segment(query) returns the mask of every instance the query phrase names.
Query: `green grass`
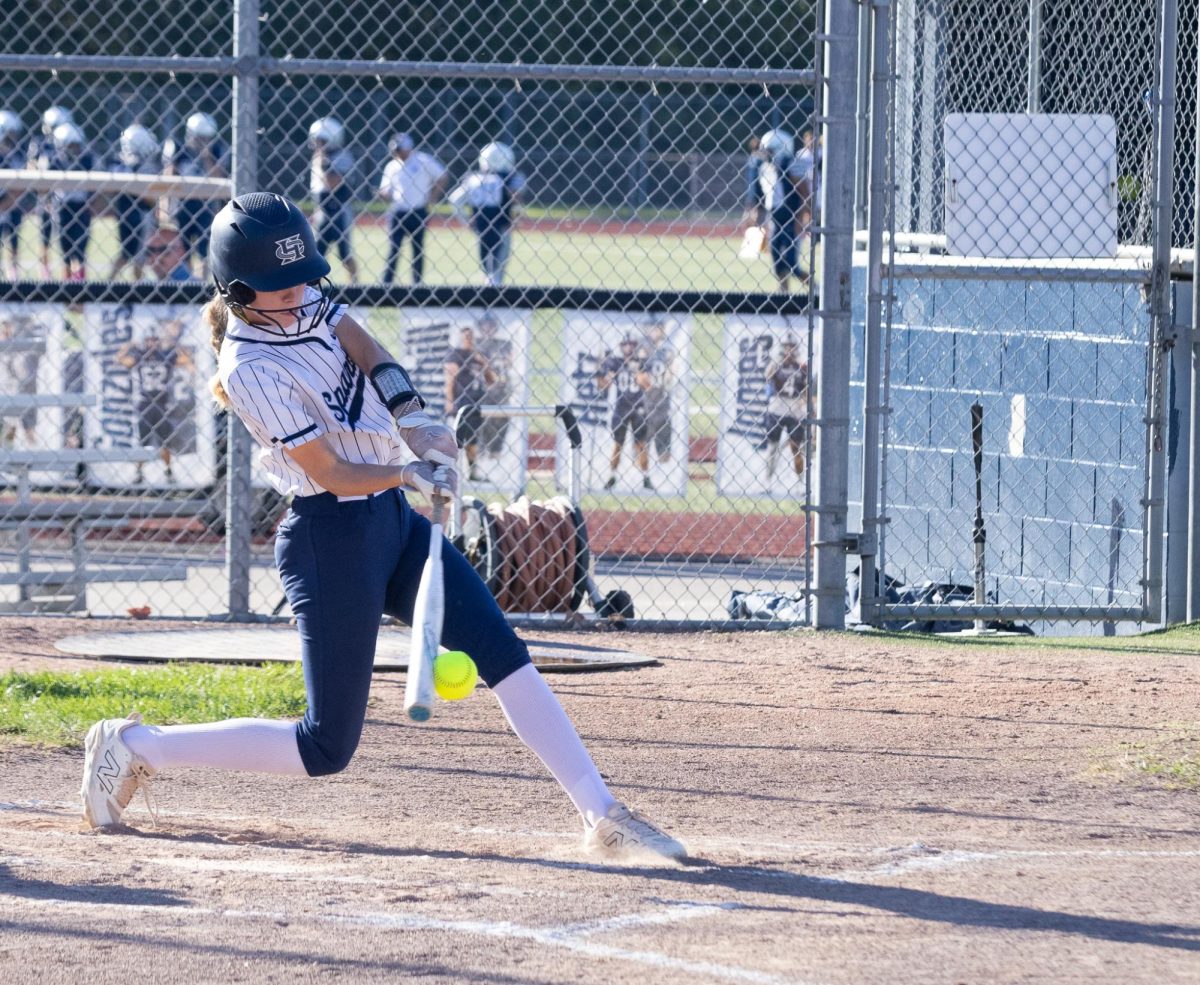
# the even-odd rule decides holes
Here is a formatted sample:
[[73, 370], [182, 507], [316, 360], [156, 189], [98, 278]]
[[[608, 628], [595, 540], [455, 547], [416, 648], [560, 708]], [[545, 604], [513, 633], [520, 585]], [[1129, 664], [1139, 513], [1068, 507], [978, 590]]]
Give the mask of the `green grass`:
[[[626, 235], [604, 236], [517, 228], [508, 274], [508, 283], [544, 286], [563, 286], [631, 290], [671, 290], [772, 291], [777, 289], [766, 258], [745, 262], [736, 256], [741, 239], [675, 235]], [[474, 235], [465, 225], [433, 228], [426, 237], [426, 281], [430, 284], [483, 284]], [[387, 253], [386, 229], [376, 223], [357, 225], [351, 237], [363, 281], [377, 282]], [[106, 278], [117, 249], [115, 220], [106, 216], [94, 221], [88, 252], [89, 273], [92, 278]], [[37, 226], [35, 217], [27, 215], [21, 229], [21, 262], [28, 275], [36, 272]], [[334, 282], [348, 279], [339, 258], [330, 256]], [[409, 253], [406, 246], [399, 269], [401, 281], [407, 281]], [[52, 269], [60, 270], [56, 248], [52, 249]]]
[[304, 681], [299, 664], [270, 664], [259, 667], [233, 667], [176, 663], [153, 668], [119, 668], [70, 672], [10, 672], [0, 675], [0, 743], [30, 744], [51, 747], [78, 747], [91, 724], [102, 718], [123, 717], [133, 710], [141, 711], [147, 721], [157, 724], [195, 723], [237, 717], [299, 717], [305, 710]]
[[1092, 774], [1111, 779], [1147, 778], [1168, 789], [1177, 790], [1200, 790], [1200, 723], [1169, 722], [1159, 726], [1160, 732], [1154, 739], [1120, 743], [1114, 753], [1106, 753], [1093, 767]]

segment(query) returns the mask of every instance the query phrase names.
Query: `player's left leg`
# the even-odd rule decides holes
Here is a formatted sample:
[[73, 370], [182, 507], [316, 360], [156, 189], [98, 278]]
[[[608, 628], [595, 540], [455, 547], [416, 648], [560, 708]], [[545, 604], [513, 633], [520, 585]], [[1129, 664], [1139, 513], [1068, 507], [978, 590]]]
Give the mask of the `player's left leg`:
[[408, 219], [408, 233], [411, 243], [412, 255], [411, 268], [413, 285], [420, 285], [423, 281], [423, 277], [425, 258], [425, 239], [428, 222], [428, 209], [422, 208], [407, 213]]
[[[614, 798], [557, 698], [531, 663], [526, 645], [512, 630], [496, 602], [467, 559], [446, 542], [442, 550], [445, 599], [442, 645], [469, 653], [518, 738], [536, 754], [570, 798], [585, 823], [585, 847], [592, 851], [612, 852], [637, 845], [659, 856], [675, 858], [687, 854], [683, 845]], [[399, 498], [406, 534], [405, 543], [388, 586], [386, 612], [410, 624], [421, 574], [428, 553], [430, 523]]]
[[[83, 794], [86, 819], [94, 826], [117, 822], [137, 787], [166, 767], [201, 767], [302, 777], [326, 775], [345, 768], [357, 747], [365, 715], [376, 643], [388, 578], [401, 551], [400, 520], [394, 507], [395, 492], [341, 504], [330, 494], [298, 498], [277, 533], [275, 555], [283, 584], [300, 632], [308, 708], [300, 723], [261, 719], [236, 719], [195, 725], [143, 727], [138, 717], [100, 721], [88, 732]], [[100, 769], [108, 757], [117, 765], [116, 789]]]
[[505, 279], [507, 267], [511, 255], [513, 231], [511, 224], [505, 223], [503, 227], [498, 230], [498, 241], [494, 261], [496, 286], [502, 285]]
[[346, 205], [339, 210], [336, 216], [335, 223], [337, 230], [337, 246], [340, 258], [352, 282], [357, 281], [358, 267], [352, 248], [351, 235], [354, 222], [353, 212], [350, 206]]

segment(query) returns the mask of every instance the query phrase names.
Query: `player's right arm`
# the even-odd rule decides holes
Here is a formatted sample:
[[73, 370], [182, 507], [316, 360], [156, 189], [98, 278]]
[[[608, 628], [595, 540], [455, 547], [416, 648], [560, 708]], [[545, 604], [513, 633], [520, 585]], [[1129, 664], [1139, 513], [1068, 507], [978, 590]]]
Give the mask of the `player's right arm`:
[[423, 461], [407, 463], [403, 466], [380, 465], [348, 462], [334, 448], [325, 435], [285, 451], [287, 455], [294, 460], [313, 481], [334, 495], [343, 496], [369, 495], [397, 487], [409, 489], [431, 496], [436, 489], [448, 496], [451, 492], [451, 471]]
[[313, 481], [331, 493], [341, 496], [367, 495], [400, 486], [430, 495], [436, 487], [445, 489], [447, 495], [457, 480], [453, 470], [428, 461], [411, 462], [401, 467], [349, 462], [340, 456], [318, 422], [314, 420], [301, 398], [299, 386], [284, 372], [275, 367], [250, 362], [236, 366], [223, 381], [232, 408], [261, 446], [280, 449], [298, 464]]

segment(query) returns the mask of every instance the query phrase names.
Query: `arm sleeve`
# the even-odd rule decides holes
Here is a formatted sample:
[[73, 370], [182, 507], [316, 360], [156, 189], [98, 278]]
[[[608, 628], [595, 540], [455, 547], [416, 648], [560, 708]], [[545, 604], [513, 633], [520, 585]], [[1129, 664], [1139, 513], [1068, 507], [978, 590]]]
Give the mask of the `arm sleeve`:
[[233, 409], [261, 445], [267, 448], [281, 447], [285, 449], [295, 448], [321, 436], [325, 432], [304, 405], [294, 381], [274, 368], [252, 363], [245, 363], [235, 368], [228, 378], [225, 387]]

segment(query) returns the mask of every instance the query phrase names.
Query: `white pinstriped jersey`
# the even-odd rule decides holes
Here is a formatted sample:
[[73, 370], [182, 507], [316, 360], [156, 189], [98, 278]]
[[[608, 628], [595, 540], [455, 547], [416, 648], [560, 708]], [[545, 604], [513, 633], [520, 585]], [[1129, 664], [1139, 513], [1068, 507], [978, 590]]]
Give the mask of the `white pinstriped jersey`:
[[[337, 452], [348, 462], [387, 465], [399, 465], [412, 458], [396, 430], [392, 418], [370, 382], [342, 348], [333, 330], [346, 310], [344, 305], [333, 305], [323, 321], [304, 334], [283, 338], [231, 316], [218, 360], [218, 373], [233, 408], [262, 448], [260, 459], [271, 483], [282, 495], [310, 495], [325, 492], [284, 452], [326, 434]], [[306, 303], [319, 300], [319, 293], [309, 287], [305, 297]]]

